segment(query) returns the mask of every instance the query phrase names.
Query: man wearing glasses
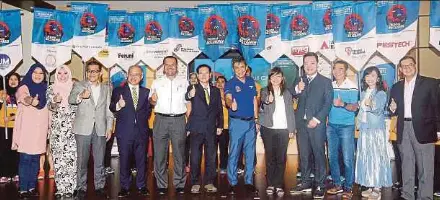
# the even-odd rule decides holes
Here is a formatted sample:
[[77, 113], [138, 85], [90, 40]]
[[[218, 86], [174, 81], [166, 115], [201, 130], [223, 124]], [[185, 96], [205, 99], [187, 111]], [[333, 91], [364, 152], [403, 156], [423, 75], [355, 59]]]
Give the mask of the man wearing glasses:
[[155, 106], [155, 120], [153, 128], [154, 160], [154, 173], [156, 178], [158, 191], [160, 195], [166, 194], [168, 190], [168, 175], [167, 164], [169, 144], [169, 140], [171, 140], [174, 165], [173, 182], [177, 194], [183, 194], [186, 180], [186, 174], [184, 171], [185, 164], [184, 159], [186, 135], [186, 121], [185, 116], [187, 113], [190, 102], [186, 101], [185, 96], [189, 85], [187, 80], [176, 77], [177, 73], [177, 58], [172, 56], [166, 56], [163, 60], [164, 77], [154, 80], [151, 86], [150, 99], [150, 103]]
[[101, 66], [97, 61], [92, 61], [87, 64], [87, 80], [74, 83], [73, 88], [69, 96], [69, 103], [78, 106], [73, 124], [73, 130], [77, 145], [77, 177], [76, 196], [80, 199], [85, 198], [87, 187], [87, 175], [88, 163], [91, 147], [93, 153], [95, 193], [99, 196], [106, 197], [104, 189], [105, 184], [104, 161], [106, 142], [112, 136], [113, 114], [109, 109], [110, 101], [110, 90], [108, 85], [100, 83], [100, 78], [102, 75]]

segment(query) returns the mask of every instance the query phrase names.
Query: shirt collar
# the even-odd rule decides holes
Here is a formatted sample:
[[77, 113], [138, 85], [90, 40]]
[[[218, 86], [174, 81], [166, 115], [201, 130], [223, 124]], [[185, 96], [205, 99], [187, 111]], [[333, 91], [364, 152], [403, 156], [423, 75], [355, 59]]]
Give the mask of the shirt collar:
[[307, 78], [311, 78], [309, 79], [312, 80], [316, 77], [318, 73], [315, 73], [315, 74], [308, 76], [310, 75], [306, 75]]
[[411, 81], [407, 82], [405, 78], [405, 85], [415, 85], [416, 80], [417, 76], [414, 76]]
[[138, 85], [133, 85], [129, 83], [128, 84], [130, 88], [138, 88], [140, 86]]

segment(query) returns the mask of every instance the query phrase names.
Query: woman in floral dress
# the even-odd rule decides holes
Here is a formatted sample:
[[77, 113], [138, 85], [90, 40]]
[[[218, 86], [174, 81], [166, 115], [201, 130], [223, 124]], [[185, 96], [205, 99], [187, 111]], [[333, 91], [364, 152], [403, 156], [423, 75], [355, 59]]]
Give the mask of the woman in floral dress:
[[54, 84], [50, 86], [47, 91], [48, 107], [51, 112], [51, 120], [49, 132], [50, 147], [53, 156], [55, 172], [55, 179], [57, 191], [55, 194], [57, 198], [61, 198], [63, 196], [68, 197], [72, 197], [74, 190], [76, 187], [76, 156], [77, 158], [76, 149], [76, 143], [74, 135], [72, 131], [72, 123], [74, 119], [76, 107], [68, 103], [68, 97], [73, 85], [71, 70], [66, 66], [64, 65], [57, 69], [55, 76], [56, 76]]

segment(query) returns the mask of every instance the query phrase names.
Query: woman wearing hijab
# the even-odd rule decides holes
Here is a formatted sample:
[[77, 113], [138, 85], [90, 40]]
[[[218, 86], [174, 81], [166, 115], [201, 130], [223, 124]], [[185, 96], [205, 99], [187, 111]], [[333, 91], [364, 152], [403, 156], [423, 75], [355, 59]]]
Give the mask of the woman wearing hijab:
[[76, 145], [75, 136], [72, 130], [72, 125], [75, 115], [76, 106], [68, 104], [68, 97], [72, 89], [73, 84], [71, 71], [65, 64], [56, 70], [54, 84], [48, 87], [47, 93], [48, 107], [51, 112], [51, 121], [49, 129], [50, 150], [51, 150], [54, 163], [55, 175], [55, 180], [57, 191], [54, 195], [58, 198], [65, 196], [69, 198], [72, 197], [76, 184]]
[[18, 151], [20, 156], [19, 167], [19, 175], [20, 179], [19, 184], [19, 198], [26, 198], [30, 196], [38, 196], [36, 189], [37, 173], [38, 175], [40, 154], [45, 153], [46, 149], [46, 142], [48, 130], [49, 118], [49, 113], [45, 103], [47, 103], [46, 96], [47, 85], [46, 78], [46, 70], [41, 64], [37, 63], [32, 65], [20, 84], [16, 96], [18, 107], [15, 120], [16, 120], [13, 132], [12, 149]]
[[[6, 77], [6, 91], [3, 92], [0, 98], [0, 102], [1, 107], [0, 112], [0, 161], [0, 183], [5, 183], [11, 181], [17, 182], [19, 180], [18, 171], [18, 154], [16, 150], [11, 150], [13, 130], [16, 110], [17, 108], [17, 102], [15, 96], [18, 86], [20, 82], [20, 75], [16, 73], [12, 73], [12, 74]], [[8, 110], [6, 118], [4, 109]], [[8, 134], [6, 138], [5, 126], [7, 128], [7, 132]]]

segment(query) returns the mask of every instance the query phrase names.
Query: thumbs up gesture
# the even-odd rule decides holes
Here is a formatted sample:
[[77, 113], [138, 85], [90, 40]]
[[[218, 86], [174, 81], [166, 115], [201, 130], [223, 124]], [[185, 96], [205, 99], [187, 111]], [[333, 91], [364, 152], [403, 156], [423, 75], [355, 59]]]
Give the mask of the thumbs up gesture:
[[231, 109], [232, 111], [236, 111], [238, 109], [236, 100], [235, 99], [234, 97], [232, 104], [231, 105]]
[[272, 91], [270, 91], [268, 96], [267, 99], [268, 103], [272, 103], [274, 100], [274, 96]]
[[151, 98], [152, 101], [157, 102], [158, 98], [156, 91], [157, 90], [154, 90], [152, 95]]
[[192, 98], [195, 96], [195, 91], [196, 93], [195, 87], [196, 86], [192, 85], [192, 88], [189, 93], [189, 97]]
[[35, 107], [36, 106], [39, 104], [39, 98], [37, 93], [36, 95], [32, 100], [32, 101], [31, 105]]
[[397, 107], [397, 105], [393, 97], [391, 100], [390, 106], [389, 104], [389, 109], [394, 113], [396, 111]]
[[61, 103], [62, 99], [62, 98], [58, 92], [54, 97], [55, 104], [56, 103]]
[[371, 107], [372, 105], [372, 97], [371, 96], [369, 97], [366, 99], [365, 100], [365, 104], [364, 102], [365, 106]]
[[344, 103], [340, 97], [338, 93], [338, 97], [337, 98], [333, 100], [333, 103], [335, 107], [340, 107], [344, 105]]
[[88, 99], [90, 97], [91, 93], [89, 89], [87, 88], [88, 89], [84, 89], [84, 91], [80, 94], [82, 95], [80, 95], [82, 99]]
[[120, 99], [119, 99], [118, 103], [121, 108], [124, 108], [126, 104], [125, 100], [124, 100], [122, 95], [120, 95]]
[[301, 76], [300, 81], [297, 86], [299, 87], [297, 88], [301, 91], [303, 91], [305, 88], [305, 82], [304, 82], [302, 77]]

